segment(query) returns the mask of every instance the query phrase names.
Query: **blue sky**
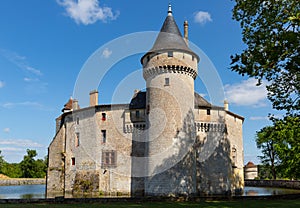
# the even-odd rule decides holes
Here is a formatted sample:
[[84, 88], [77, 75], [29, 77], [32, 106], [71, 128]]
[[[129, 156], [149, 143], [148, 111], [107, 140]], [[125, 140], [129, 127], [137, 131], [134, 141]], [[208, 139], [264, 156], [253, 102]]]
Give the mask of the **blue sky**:
[[[60, 115], [62, 107], [73, 94], [74, 86], [80, 71], [88, 58], [99, 48], [105, 46], [108, 42], [125, 35], [145, 31], [159, 31], [167, 14], [168, 0], [141, 1], [133, 0], [128, 1], [114, 0], [80, 0], [28, 0], [24, 1], [16, 0], [2, 0], [0, 8], [0, 149], [5, 160], [9, 162], [18, 162], [22, 160], [27, 148], [37, 150], [39, 157], [44, 157], [47, 153], [47, 148], [55, 134], [55, 118]], [[173, 14], [181, 30], [184, 19], [189, 21], [189, 39], [202, 50], [214, 65], [221, 79], [225, 95], [229, 102], [230, 110], [245, 117], [244, 128], [244, 142], [245, 164], [250, 160], [258, 163], [257, 155], [261, 152], [255, 148], [255, 132], [269, 124], [267, 117], [269, 113], [278, 113], [272, 111], [270, 102], [266, 99], [266, 91], [264, 87], [255, 87], [255, 81], [246, 77], [242, 77], [229, 69], [230, 61], [230, 55], [241, 51], [245, 47], [241, 40], [241, 30], [238, 23], [232, 20], [231, 13], [234, 3], [229, 0], [222, 1], [216, 0], [187, 0], [183, 1], [172, 0]], [[110, 73], [105, 76], [99, 85], [100, 103], [111, 103], [113, 90], [123, 78], [141, 68], [140, 61], [142, 53], [126, 57], [112, 68]], [[210, 100], [200, 79], [196, 79], [196, 90]], [[115, 51], [107, 49], [102, 55], [109, 58]], [[137, 73], [140, 78], [139, 82], [144, 83], [142, 75]], [[125, 102], [116, 98], [115, 102]]]

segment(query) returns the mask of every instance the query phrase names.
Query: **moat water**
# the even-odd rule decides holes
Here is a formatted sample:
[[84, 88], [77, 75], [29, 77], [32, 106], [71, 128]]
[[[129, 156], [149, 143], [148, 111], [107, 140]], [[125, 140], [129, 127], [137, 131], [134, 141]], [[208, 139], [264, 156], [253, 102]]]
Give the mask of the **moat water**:
[[[41, 198], [39, 199], [45, 198], [45, 185], [23, 185], [19, 186], [0, 186], [0, 199], [26, 199]], [[244, 196], [253, 196], [272, 195], [293, 194], [300, 194], [300, 190], [286, 189], [279, 188], [257, 187], [245, 187], [244, 194]]]

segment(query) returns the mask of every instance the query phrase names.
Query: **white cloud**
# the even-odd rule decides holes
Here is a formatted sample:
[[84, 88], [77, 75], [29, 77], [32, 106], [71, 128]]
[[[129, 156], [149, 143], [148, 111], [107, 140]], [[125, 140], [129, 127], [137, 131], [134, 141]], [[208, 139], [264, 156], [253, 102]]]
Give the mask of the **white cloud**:
[[26, 71], [30, 73], [41, 77], [42, 73], [40, 70], [36, 69], [28, 64], [26, 61], [26, 57], [24, 56], [22, 56], [14, 52], [8, 50], [2, 49], [0, 49], [0, 54], [12, 63], [21, 69]]
[[17, 147], [35, 148], [39, 148], [43, 147], [43, 145], [28, 139], [0, 139], [0, 144], [1, 146], [12, 147], [12, 146]]
[[41, 71], [34, 68], [30, 66], [25, 66], [25, 69], [30, 72], [36, 75], [41, 76], [42, 75]]
[[4, 128], [3, 130], [5, 133], [9, 133], [10, 132], [10, 128], [6, 127], [8, 128]]
[[24, 77], [26, 78], [22, 79], [26, 82], [36, 82], [40, 80], [36, 78], [34, 78]]
[[109, 7], [101, 7], [98, 0], [57, 0], [57, 3], [65, 8], [68, 16], [72, 18], [77, 24], [81, 23], [85, 25], [92, 24], [100, 20], [105, 23], [107, 20], [114, 20], [118, 17], [119, 13], [120, 12], [113, 13], [112, 9]]
[[266, 116], [253, 116], [249, 118], [249, 119], [253, 121], [264, 120], [268, 120], [270, 119]]
[[3, 106], [1, 107], [8, 108], [12, 108], [18, 106], [23, 106], [32, 107], [36, 107], [40, 108], [44, 106], [36, 102], [24, 101], [26, 102], [13, 103], [9, 102], [1, 105]]
[[53, 109], [43, 105], [44, 104], [41, 104], [37, 102], [34, 102], [27, 101], [23, 102], [15, 102], [17, 103], [9, 102], [5, 103], [0, 105], [1, 107], [9, 109], [20, 107], [25, 108], [25, 107], [28, 108], [32, 108], [36, 110], [48, 111], [52, 111]]
[[6, 84], [2, 81], [0, 81], [0, 88], [3, 88], [5, 85]]
[[112, 51], [107, 48], [105, 48], [102, 54], [103, 57], [107, 59], [108, 58], [111, 56], [112, 52]]
[[21, 148], [7, 147], [1, 147], [1, 151], [6, 152], [18, 152], [23, 151], [25, 150]]
[[235, 104], [241, 106], [250, 106], [259, 107], [266, 106], [266, 102], [267, 94], [266, 86], [264, 83], [260, 86], [256, 86], [257, 80], [251, 78], [247, 80], [244, 80], [240, 83], [238, 83], [230, 85], [226, 85], [224, 86], [225, 92], [225, 94], [229, 102], [230, 103]]
[[194, 16], [194, 21], [197, 23], [204, 24], [208, 22], [212, 22], [212, 19], [210, 13], [202, 11], [199, 11], [195, 13]]

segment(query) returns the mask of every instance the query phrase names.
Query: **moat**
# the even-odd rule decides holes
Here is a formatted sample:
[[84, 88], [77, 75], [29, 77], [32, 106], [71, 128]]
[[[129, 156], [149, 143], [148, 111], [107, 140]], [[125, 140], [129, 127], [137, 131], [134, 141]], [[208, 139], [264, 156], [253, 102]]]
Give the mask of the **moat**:
[[[0, 199], [41, 199], [45, 198], [45, 185], [23, 185], [19, 186], [0, 186]], [[272, 195], [276, 195], [295, 194], [300, 194], [300, 190], [288, 189], [279, 188], [259, 187], [245, 187], [244, 196], [255, 196]]]

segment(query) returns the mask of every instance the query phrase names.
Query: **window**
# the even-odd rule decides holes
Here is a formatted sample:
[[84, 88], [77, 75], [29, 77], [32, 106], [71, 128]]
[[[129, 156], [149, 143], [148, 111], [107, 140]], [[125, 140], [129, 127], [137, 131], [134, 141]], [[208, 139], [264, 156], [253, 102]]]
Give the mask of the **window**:
[[207, 109], [207, 115], [211, 115], [211, 113], [210, 109]]
[[78, 126], [79, 122], [79, 117], [76, 117], [76, 123]]
[[140, 118], [140, 111], [138, 109], [136, 112], [136, 118]]
[[102, 121], [105, 121], [106, 119], [106, 113], [102, 113]]
[[73, 166], [75, 165], [75, 157], [72, 157], [71, 160], [72, 167]]
[[165, 78], [165, 86], [169, 86], [170, 85], [170, 81], [169, 78]]
[[192, 56], [192, 61], [194, 61], [194, 56]]
[[102, 168], [112, 168], [116, 167], [116, 161], [117, 163], [116, 159], [117, 159], [116, 155], [116, 151], [112, 150], [108, 151], [103, 151], [102, 154]]
[[101, 130], [102, 136], [102, 143], [106, 143], [106, 130]]
[[168, 57], [173, 57], [173, 51], [168, 51]]
[[75, 141], [75, 145], [77, 148], [80, 144], [80, 133], [77, 132], [76, 135]]

